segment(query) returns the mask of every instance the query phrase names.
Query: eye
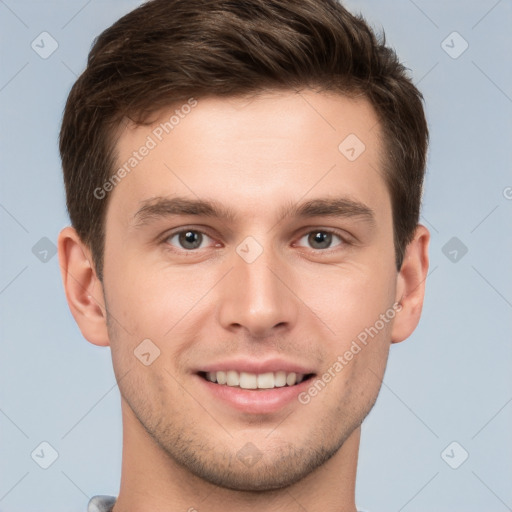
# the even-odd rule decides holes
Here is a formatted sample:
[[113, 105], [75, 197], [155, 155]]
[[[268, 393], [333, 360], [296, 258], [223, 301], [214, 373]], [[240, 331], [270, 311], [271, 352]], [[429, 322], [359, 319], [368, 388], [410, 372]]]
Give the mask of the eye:
[[208, 245], [203, 245], [203, 241], [204, 242], [211, 240], [209, 236], [205, 234], [200, 231], [191, 229], [186, 229], [168, 236], [164, 241], [175, 247], [189, 251], [202, 248]]
[[338, 239], [341, 242], [335, 245], [340, 245], [345, 242], [341, 237], [341, 236], [331, 231], [325, 230], [316, 230], [308, 233], [302, 237], [299, 241], [299, 245], [301, 245], [304, 239], [313, 249], [317, 250], [328, 249], [332, 247], [333, 237]]

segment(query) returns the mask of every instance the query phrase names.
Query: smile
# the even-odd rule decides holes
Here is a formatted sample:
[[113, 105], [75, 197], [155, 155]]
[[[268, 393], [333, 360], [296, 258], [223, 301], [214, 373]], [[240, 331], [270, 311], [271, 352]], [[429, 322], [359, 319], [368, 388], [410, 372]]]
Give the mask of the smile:
[[293, 372], [278, 371], [261, 373], [239, 372], [235, 370], [229, 370], [227, 371], [218, 371], [202, 372], [201, 376], [211, 382], [232, 387], [250, 390], [263, 389], [270, 389], [288, 386], [293, 386], [312, 376], [314, 374], [301, 374]]

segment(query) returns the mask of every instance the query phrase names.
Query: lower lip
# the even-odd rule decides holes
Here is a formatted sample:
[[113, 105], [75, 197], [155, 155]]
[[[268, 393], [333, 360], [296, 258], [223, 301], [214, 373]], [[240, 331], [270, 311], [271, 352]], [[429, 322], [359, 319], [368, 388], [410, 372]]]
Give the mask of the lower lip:
[[286, 386], [272, 389], [250, 390], [213, 383], [197, 375], [197, 377], [209, 392], [218, 399], [228, 404], [239, 411], [255, 414], [267, 414], [274, 413], [278, 411], [288, 404], [294, 401], [298, 402], [298, 395], [309, 387], [311, 382], [311, 378], [293, 386]]

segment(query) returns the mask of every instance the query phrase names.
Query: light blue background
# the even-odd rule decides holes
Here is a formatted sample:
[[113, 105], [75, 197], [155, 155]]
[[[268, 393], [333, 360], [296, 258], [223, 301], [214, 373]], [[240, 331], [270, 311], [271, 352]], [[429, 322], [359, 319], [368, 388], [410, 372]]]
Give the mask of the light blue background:
[[[425, 96], [432, 137], [422, 219], [432, 232], [431, 267], [422, 322], [409, 341], [393, 346], [379, 401], [364, 424], [357, 487], [357, 505], [372, 512], [500, 512], [512, 509], [512, 342], [512, 229], [512, 152], [512, 1], [349, 0], [345, 4], [354, 12], [361, 11], [376, 28], [384, 27], [389, 44], [395, 47]], [[139, 1], [56, 1], [0, 0], [1, 60], [0, 83], [1, 130], [0, 135], [1, 172], [0, 211], [2, 250], [0, 273], [1, 348], [0, 361], [1, 408], [0, 413], [0, 512], [84, 512], [89, 497], [96, 494], [118, 494], [122, 443], [119, 398], [108, 350], [95, 347], [83, 340], [66, 304], [56, 255], [44, 263], [33, 254], [32, 247], [45, 236], [56, 244], [58, 231], [68, 223], [57, 146], [60, 119], [67, 93], [83, 67], [93, 38]], [[30, 454], [44, 440], [59, 452], [56, 462], [44, 471], [33, 461]], [[48, 59], [42, 59], [30, 46], [42, 31], [48, 31], [60, 46]], [[454, 440], [469, 453], [469, 458], [457, 469], [450, 468], [440, 454]], [[440, 45], [455, 30], [470, 46], [455, 60]], [[469, 250], [455, 264], [444, 255], [441, 248], [455, 235]], [[461, 49], [462, 39], [447, 39], [453, 53]], [[460, 457], [461, 447], [449, 453], [452, 461]]]

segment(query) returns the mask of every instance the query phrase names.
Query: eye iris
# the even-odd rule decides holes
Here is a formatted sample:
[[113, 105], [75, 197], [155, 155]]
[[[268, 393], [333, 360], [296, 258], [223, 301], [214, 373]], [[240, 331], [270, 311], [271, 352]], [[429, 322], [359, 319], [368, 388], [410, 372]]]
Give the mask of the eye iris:
[[191, 231], [186, 231], [179, 234], [179, 241], [181, 245], [185, 248], [190, 249], [194, 249], [200, 246], [202, 241], [202, 234], [197, 232]]
[[[324, 232], [314, 232], [309, 235], [308, 239], [309, 243], [316, 248], [326, 248], [330, 246], [332, 241], [332, 234]], [[315, 243], [317, 246], [315, 247]]]

